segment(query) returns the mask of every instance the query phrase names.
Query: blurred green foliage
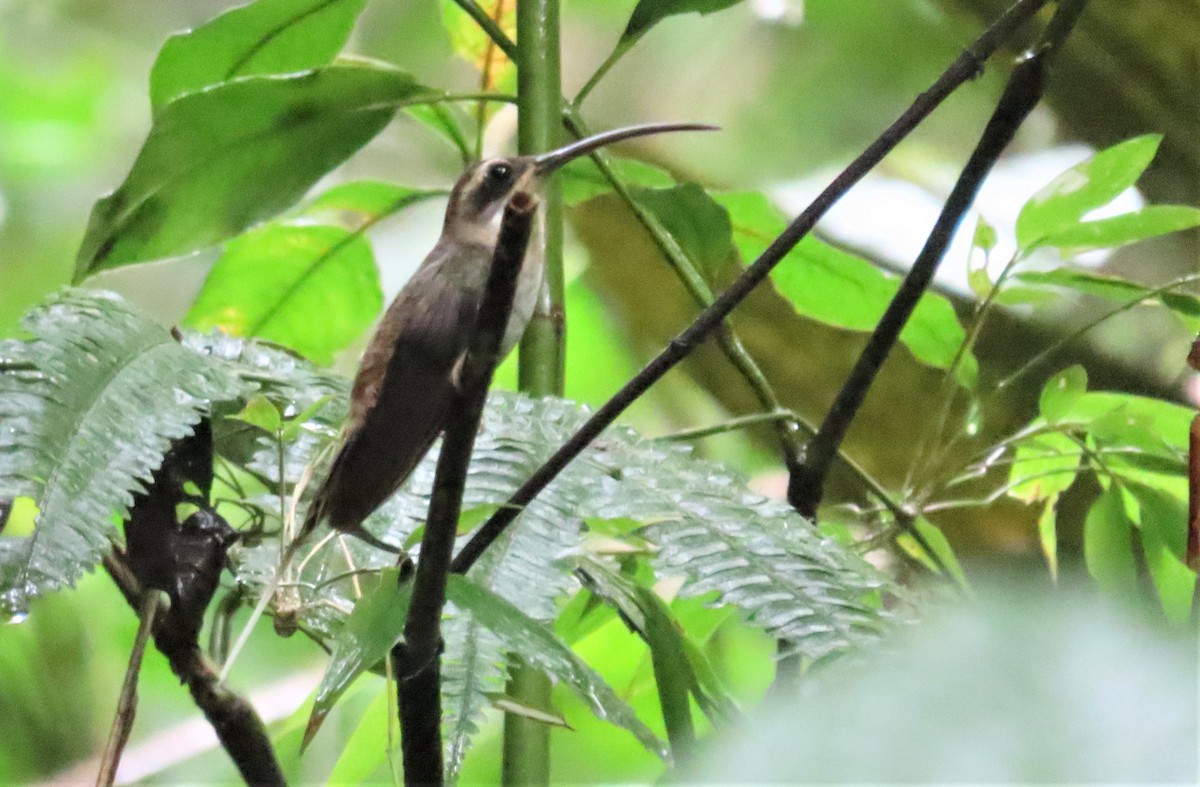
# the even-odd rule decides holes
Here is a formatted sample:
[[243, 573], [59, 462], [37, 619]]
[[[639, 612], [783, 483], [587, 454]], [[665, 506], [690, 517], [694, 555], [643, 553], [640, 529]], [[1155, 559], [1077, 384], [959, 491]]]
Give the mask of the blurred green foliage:
[[[191, 254], [188, 261], [138, 268], [101, 277], [165, 321], [273, 340], [321, 364], [348, 368], [400, 269], [427, 250], [406, 216], [417, 202], [445, 191], [473, 146], [507, 134], [501, 105], [433, 104], [396, 117], [398, 107], [445, 93], [512, 88], [511, 72], [479, 72], [496, 54], [451, 3], [265, 0], [219, 15], [228, 2], [136, 4], [17, 0], [0, 9], [0, 335], [17, 333], [17, 319], [50, 290], [103, 269]], [[1183, 564], [1187, 407], [1088, 387], [1088, 373], [1072, 365], [1041, 387], [1040, 406], [1014, 434], [979, 414], [995, 394], [976, 340], [993, 304], [1021, 304], [1068, 291], [1115, 303], [1114, 315], [1148, 304], [1195, 331], [1200, 310], [1184, 279], [1162, 287], [1067, 266], [1048, 272], [1025, 269], [1035, 249], [1052, 249], [1067, 262], [1078, 251], [1114, 248], [1200, 225], [1200, 212], [1191, 206], [1157, 205], [1103, 220], [1089, 215], [1138, 182], [1153, 160], [1160, 138], [1144, 135], [1111, 148], [1056, 179], [1028, 203], [1014, 226], [1020, 248], [998, 280], [978, 268], [971, 283], [982, 303], [966, 322], [943, 296], [928, 295], [903, 338], [913, 357], [911, 419], [888, 396], [882, 414], [911, 430], [900, 440], [870, 439], [915, 465], [906, 484], [891, 483], [909, 504], [962, 511], [1007, 498], [1032, 505], [1037, 528], [1024, 526], [1056, 577], [1086, 569], [1111, 596], [1155, 596], [1159, 610], [1140, 613], [1182, 623], [1189, 613], [1196, 575]], [[889, 3], [886, 15], [870, 4], [807, 0], [801, 25], [756, 17], [748, 4], [717, 0], [575, 0], [565, 5], [567, 95], [601, 72], [585, 108], [599, 126], [650, 115], [718, 120], [726, 132], [706, 140], [641, 148], [659, 167], [618, 156], [616, 170], [715, 289], [776, 236], [785, 219], [758, 188], [840, 163], [873, 137], [959, 50], [976, 26], [920, 0]], [[794, 779], [894, 778], [901, 762], [914, 779], [1194, 779], [1195, 715], [1177, 702], [1196, 688], [1177, 641], [1162, 643], [1072, 592], [1051, 606], [1012, 596], [925, 633], [889, 667], [826, 673], [802, 718], [782, 703], [758, 742], [729, 743], [732, 759], [704, 776], [739, 780], [793, 766], [782, 752], [804, 760]], [[556, 631], [653, 733], [673, 741], [715, 734], [701, 702], [715, 686], [749, 707], [761, 700], [773, 672], [770, 641], [730, 612], [649, 590], [644, 564], [624, 615], [641, 612], [640, 639], [585, 590], [564, 603]], [[32, 676], [0, 687], [0, 712], [16, 731], [0, 752], [0, 781], [52, 774], [93, 751], [107, 722], [135, 621], [102, 578], [89, 578], [74, 592], [37, 601], [26, 624], [0, 628], [3, 673]], [[598, 405], [656, 348], [637, 326], [665, 318], [671, 334], [695, 312], [690, 300], [673, 301], [637, 266], [662, 264], [638, 246], [643, 228], [619, 210], [589, 163], [579, 162], [562, 179], [576, 234], [569, 246], [567, 395]], [[774, 275], [772, 296], [796, 325], [869, 331], [896, 281], [860, 256], [810, 237]], [[389, 779], [386, 688], [369, 675], [350, 685], [305, 759], [298, 756], [313, 700], [276, 727], [281, 756], [296, 779]], [[598, 720], [578, 696], [558, 686], [553, 703], [574, 728], [552, 734], [555, 781], [649, 780], [663, 772], [658, 760], [631, 737]], [[817, 413], [859, 339], [837, 329], [807, 342], [777, 318], [747, 333], [786, 406]], [[1003, 74], [993, 69], [936, 114], [884, 167], [936, 189], [949, 176], [998, 90]], [[750, 408], [742, 383], [715, 353], [716, 374], [685, 366], [634, 408], [628, 419], [650, 433], [711, 422]], [[316, 653], [261, 632], [234, 679], [256, 686], [312, 665]], [[191, 710], [160, 659], [148, 658], [138, 736], [185, 717]], [[498, 714], [492, 709], [461, 772], [464, 781], [496, 781], [499, 763]], [[753, 469], [775, 464], [760, 439], [724, 434], [699, 448]], [[868, 509], [840, 531], [866, 549], [898, 535], [895, 523]], [[164, 781], [231, 779], [228, 763], [212, 752], [157, 774]], [[970, 573], [931, 518], [915, 525], [964, 586]], [[1081, 556], [1063, 548], [1073, 497], [1084, 496]], [[670, 673], [662, 654], [678, 647], [711, 673]], [[1105, 743], [1116, 737], [1158, 747], [1134, 763]], [[889, 560], [930, 562], [916, 542], [902, 533]], [[1044, 145], [1054, 121], [1046, 114], [1017, 143]], [[1123, 680], [1145, 673], [1138, 700], [1126, 706]], [[967, 495], [960, 480], [992, 480], [983, 497]], [[782, 718], [789, 727], [786, 747], [769, 735]], [[1061, 735], [1081, 722], [1094, 725], [1087, 736]], [[320, 181], [318, 196], [281, 217]], [[986, 230], [975, 235], [979, 252], [994, 246]], [[1023, 686], [1029, 706], [1005, 702]], [[984, 601], [1001, 592], [972, 582]], [[497, 380], [513, 386], [512, 360]], [[867, 469], [901, 464], [874, 456]]]

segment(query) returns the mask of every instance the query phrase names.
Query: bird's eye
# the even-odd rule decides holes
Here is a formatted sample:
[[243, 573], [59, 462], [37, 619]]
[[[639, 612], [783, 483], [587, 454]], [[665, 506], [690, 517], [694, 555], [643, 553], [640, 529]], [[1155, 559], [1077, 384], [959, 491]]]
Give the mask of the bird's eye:
[[504, 162], [499, 162], [490, 167], [487, 176], [492, 183], [504, 183], [510, 180], [513, 173], [512, 166]]

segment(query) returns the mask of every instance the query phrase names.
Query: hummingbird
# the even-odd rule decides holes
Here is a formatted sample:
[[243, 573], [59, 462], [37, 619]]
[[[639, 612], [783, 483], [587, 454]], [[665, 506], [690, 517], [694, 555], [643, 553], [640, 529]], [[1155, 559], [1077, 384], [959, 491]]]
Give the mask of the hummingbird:
[[[390, 552], [400, 551], [367, 532], [361, 523], [405, 482], [443, 429], [452, 399], [459, 393], [461, 372], [482, 300], [506, 203], [517, 191], [537, 192], [550, 175], [567, 163], [600, 147], [636, 137], [677, 131], [715, 130], [714, 126], [692, 123], [663, 123], [632, 126], [602, 132], [540, 155], [490, 158], [468, 166], [451, 191], [440, 238], [385, 313], [365, 351], [353, 384], [348, 421], [331, 467], [316, 492], [296, 540], [297, 544], [326, 518], [332, 528]], [[540, 243], [532, 242], [521, 265], [511, 312], [502, 341], [501, 357], [507, 355], [520, 339], [535, 308], [542, 285], [544, 265]]]

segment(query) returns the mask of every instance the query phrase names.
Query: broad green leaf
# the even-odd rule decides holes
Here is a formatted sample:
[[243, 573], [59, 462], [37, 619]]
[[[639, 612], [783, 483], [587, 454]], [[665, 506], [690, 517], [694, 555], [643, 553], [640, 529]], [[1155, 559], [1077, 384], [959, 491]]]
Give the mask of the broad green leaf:
[[392, 685], [388, 684], [383, 686], [365, 710], [359, 723], [345, 741], [343, 748], [328, 776], [327, 783], [341, 785], [357, 785], [365, 783], [379, 768], [388, 762], [388, 725], [396, 723], [390, 716], [390, 697]]
[[405, 113], [421, 124], [432, 129], [451, 143], [459, 153], [465, 163], [471, 160], [474, 154], [454, 114], [455, 110], [443, 104], [436, 103], [426, 105], [414, 106], [406, 109]]
[[356, 19], [365, 5], [365, 0], [258, 0], [225, 12], [195, 29], [171, 36], [163, 46], [151, 71], [150, 96], [155, 111], [177, 96], [242, 76], [297, 72], [329, 64], [348, 39]]
[[[771, 273], [776, 288], [801, 315], [840, 327], [858, 331], [872, 331], [898, 288], [899, 279], [881, 271], [866, 260], [833, 247], [809, 235], [801, 241]], [[923, 296], [899, 338], [920, 362], [939, 368], [948, 369], [965, 337], [952, 305], [942, 296], [930, 293]], [[733, 226], [733, 240], [746, 264], [757, 258], [786, 226], [784, 218], [763, 195], [756, 193], [713, 194], [714, 199], [729, 211]], [[973, 379], [977, 365], [973, 356], [967, 355], [961, 364], [961, 380]]]
[[1024, 283], [1038, 287], [1061, 287], [1123, 303], [1145, 302], [1149, 304], [1160, 303], [1168, 308], [1191, 329], [1200, 331], [1200, 298], [1183, 292], [1156, 292], [1157, 288], [1152, 288], [1118, 276], [1102, 274], [1073, 268], [1060, 268], [1048, 271], [1033, 271], [1018, 273], [1015, 277]]
[[384, 303], [373, 253], [364, 235], [333, 226], [280, 224], [268, 224], [242, 235], [230, 242], [211, 270], [184, 321], [185, 326], [206, 332], [214, 328], [235, 336], [256, 336], [280, 343], [321, 364], [330, 364], [335, 353], [357, 339], [375, 320]]
[[1075, 365], [1064, 370], [1053, 376], [1044, 386], [1039, 399], [1039, 409], [1046, 422], [1052, 424], [1057, 423], [1070, 413], [1072, 407], [1087, 390], [1087, 373], [1083, 366]]
[[1113, 594], [1129, 594], [1136, 590], [1137, 574], [1136, 564], [1132, 549], [1133, 524], [1126, 515], [1119, 489], [1112, 487], [1102, 493], [1089, 509], [1084, 526], [1084, 557], [1088, 572], [1102, 589]]
[[1057, 248], [1066, 254], [1076, 254], [1092, 250], [1116, 248], [1139, 241], [1200, 226], [1200, 208], [1181, 205], [1151, 205], [1136, 211], [1112, 217], [1083, 222], [1056, 232], [1042, 239], [1038, 245]]
[[1187, 498], [1176, 497], [1155, 488], [1136, 483], [1131, 483], [1123, 486], [1124, 491], [1134, 500], [1134, 510], [1127, 512], [1143, 531], [1154, 533], [1157, 540], [1176, 557], [1181, 564], [1185, 560], [1187, 539]]
[[1019, 247], [1027, 251], [1039, 245], [1044, 239], [1073, 227], [1088, 213], [1109, 203], [1128, 188], [1132, 187], [1153, 159], [1162, 139], [1161, 135], [1144, 135], [1116, 145], [1096, 154], [1088, 160], [1066, 171], [1032, 197], [1021, 210], [1016, 223], [1016, 234]]
[[1039, 541], [1052, 581], [1057, 582], [1058, 578], [1058, 562], [1057, 515], [1056, 508], [1058, 501], [1058, 495], [1052, 495], [1046, 499], [1041, 513], [1038, 520]]
[[706, 14], [729, 8], [741, 0], [640, 0], [634, 9], [621, 39], [619, 46], [642, 35], [659, 22], [671, 16], [691, 12]]
[[173, 101], [158, 115], [130, 173], [119, 189], [95, 204], [76, 262], [75, 280], [98, 271], [127, 264], [194, 252], [233, 236], [251, 224], [275, 214], [297, 201], [319, 178], [346, 159], [388, 124], [398, 104], [413, 98], [423, 90], [403, 71], [360, 66], [336, 66], [298, 74], [241, 78]]
[[478, 621], [503, 641], [504, 645], [527, 663], [547, 673], [576, 691], [597, 716], [629, 731], [646, 748], [664, 759], [668, 759], [668, 753], [660, 740], [651, 733], [616, 694], [611, 687], [555, 636], [551, 628], [531, 618], [514, 605], [464, 576], [450, 575], [447, 586], [447, 598], [458, 608], [472, 612]]
[[634, 199], [651, 212], [661, 225], [675, 240], [710, 285], [714, 282], [715, 275], [731, 258], [734, 250], [729, 212], [716, 202], [698, 184], [690, 183], [667, 189], [637, 189], [633, 191]]
[[134, 492], [142, 489], [173, 440], [186, 436], [215, 403], [239, 398], [248, 388], [221, 365], [182, 346], [170, 333], [112, 294], [69, 289], [52, 296], [23, 320], [30, 340], [0, 342], [0, 484], [0, 500], [32, 498], [38, 510], [35, 530], [25, 538], [4, 538], [3, 570], [0, 574], [0, 604], [11, 613], [23, 611], [33, 595], [72, 586], [79, 576], [96, 565], [118, 535], [112, 523], [124, 517]]
[[1061, 432], [1046, 432], [1033, 435], [1021, 441], [1017, 447], [1010, 470], [1008, 496], [1030, 503], [1047, 499], [1062, 493], [1073, 484], [1080, 467], [1080, 449], [1077, 443]]
[[330, 663], [317, 690], [313, 708], [305, 730], [302, 746], [306, 746], [313, 739], [329, 712], [351, 684], [364, 672], [381, 664], [391, 649], [401, 637], [411, 600], [412, 582], [403, 580], [400, 569], [391, 568], [380, 571], [377, 585], [358, 600], [333, 643]]

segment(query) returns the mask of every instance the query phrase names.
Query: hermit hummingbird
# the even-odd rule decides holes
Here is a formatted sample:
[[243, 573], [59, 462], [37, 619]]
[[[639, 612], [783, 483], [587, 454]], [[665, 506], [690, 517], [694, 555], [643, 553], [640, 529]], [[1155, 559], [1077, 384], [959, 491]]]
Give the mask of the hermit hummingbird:
[[[603, 146], [640, 136], [679, 131], [716, 129], [712, 126], [692, 123], [664, 123], [626, 127], [599, 133], [543, 154], [492, 158], [468, 166], [452, 189], [440, 238], [387, 310], [366, 349], [353, 384], [349, 416], [337, 453], [309, 508], [297, 542], [326, 518], [332, 528], [393, 552], [397, 551], [362, 528], [363, 521], [406, 480], [444, 427], [452, 399], [459, 391], [459, 379], [485, 288], [505, 206], [517, 191], [536, 192], [551, 174], [570, 161]], [[511, 350], [521, 337], [534, 310], [542, 284], [544, 263], [540, 243], [533, 241], [523, 259], [511, 312], [502, 341], [501, 358]]]

